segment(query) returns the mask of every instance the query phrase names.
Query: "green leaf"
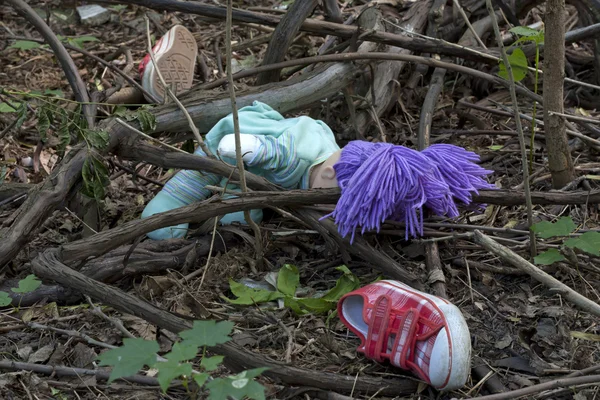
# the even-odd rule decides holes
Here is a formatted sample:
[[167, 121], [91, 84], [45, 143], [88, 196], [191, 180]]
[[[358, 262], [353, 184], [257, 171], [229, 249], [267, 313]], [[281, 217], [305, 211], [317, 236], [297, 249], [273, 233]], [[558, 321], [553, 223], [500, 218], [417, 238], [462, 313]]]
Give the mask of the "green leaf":
[[21, 50], [28, 50], [38, 48], [42, 45], [36, 42], [24, 40], [18, 40], [10, 46], [8, 47], [11, 48], [15, 48]]
[[95, 199], [98, 201], [102, 200], [105, 196], [104, 188], [109, 182], [108, 170], [102, 161], [92, 154], [85, 160], [82, 171], [82, 176], [84, 183], [82, 190], [82, 193], [87, 196]]
[[[322, 314], [328, 312], [336, 307], [336, 303], [326, 300], [322, 298], [293, 298], [293, 299], [286, 297], [284, 301], [286, 307], [292, 301], [297, 303], [302, 311], [301, 314], [311, 313], [318, 314]], [[289, 307], [295, 310], [295, 304]]]
[[45, 95], [54, 96], [61, 98], [64, 98], [64, 93], [62, 90], [58, 89], [54, 90], [48, 89], [44, 92]]
[[322, 299], [333, 302], [337, 302], [343, 295], [359, 288], [360, 286], [360, 282], [356, 276], [347, 268], [348, 267], [344, 265], [342, 266], [335, 268], [345, 274], [336, 281], [336, 286], [323, 296]]
[[504, 147], [504, 145], [492, 145], [487, 147], [489, 148], [487, 149], [494, 151], [502, 150]]
[[124, 106], [118, 106], [114, 108], [113, 114], [114, 116], [123, 117], [125, 117], [127, 113], [128, 109]]
[[277, 291], [270, 291], [262, 289], [254, 289], [230, 279], [230, 288], [232, 292], [238, 299], [232, 299], [222, 296], [225, 300], [233, 304], [244, 305], [252, 305], [272, 301], [284, 297], [284, 295]]
[[20, 128], [26, 119], [27, 117], [27, 111], [28, 111], [27, 107], [25, 103], [21, 103], [18, 108], [17, 111], [18, 112], [17, 119], [14, 129], [16, 129]]
[[145, 132], [152, 131], [156, 128], [157, 125], [155, 116], [146, 110], [142, 108], [136, 112], [136, 117], [140, 124], [141, 130]]
[[18, 282], [18, 288], [11, 288], [11, 291], [18, 293], [29, 293], [35, 291], [42, 283], [35, 275], [31, 274]]
[[223, 356], [215, 356], [211, 357], [203, 357], [201, 361], [200, 365], [204, 370], [209, 371], [213, 371], [219, 367], [219, 366], [222, 362], [224, 358]]
[[194, 321], [192, 329], [180, 332], [179, 336], [184, 339], [186, 345], [193, 344], [198, 347], [203, 346], [211, 346], [228, 342], [231, 338], [227, 335], [230, 335], [233, 329], [234, 323], [229, 321], [223, 321], [217, 322], [213, 320], [207, 321]]
[[[522, 49], [516, 48], [512, 54], [508, 55], [508, 60], [512, 68], [513, 78], [515, 82], [519, 82], [524, 79], [528, 71], [527, 69], [528, 65], [526, 56]], [[503, 61], [500, 61], [500, 69], [498, 75], [503, 78], [509, 80], [508, 73]]]
[[18, 106], [19, 108], [19, 103], [9, 103], [3, 102], [1, 103], [0, 104], [0, 113], [12, 113], [17, 112]]
[[136, 373], [146, 365], [154, 365], [156, 361], [156, 354], [159, 350], [159, 344], [155, 341], [148, 341], [141, 338], [127, 338], [123, 340], [123, 346], [108, 351], [99, 355], [98, 358], [101, 366], [113, 366], [109, 379], [109, 383], [119, 378], [130, 376]]
[[538, 36], [541, 32], [525, 26], [518, 26], [510, 29], [509, 31], [519, 36], [523, 36], [527, 37], [534, 36]]
[[97, 149], [101, 150], [105, 149], [108, 145], [109, 141], [109, 134], [106, 130], [101, 130], [85, 129], [83, 134], [91, 146]]
[[66, 147], [71, 143], [71, 137], [70, 130], [73, 124], [69, 121], [68, 116], [66, 112], [63, 108], [60, 108], [59, 114], [61, 115], [61, 121], [58, 130], [57, 134], [59, 138], [59, 145], [56, 147], [60, 157], [64, 156], [64, 151], [65, 153]]
[[36, 126], [42, 142], [47, 142], [47, 133], [54, 118], [52, 110], [48, 106], [44, 105], [44, 106], [37, 108], [36, 113], [38, 120], [37, 126]]
[[194, 380], [200, 388], [201, 387], [205, 384], [210, 375], [206, 373], [197, 373], [199, 374], [194, 374], [192, 375]]
[[285, 264], [280, 270], [278, 274], [277, 285], [277, 289], [285, 295], [290, 296], [294, 296], [299, 283], [299, 274], [298, 270], [296, 266], [289, 264]]
[[540, 265], [550, 265], [556, 262], [565, 260], [565, 257], [556, 249], [552, 248], [534, 257], [534, 263]]
[[7, 292], [1, 291], [0, 292], [0, 307], [4, 307], [10, 305], [12, 301], [12, 299]]
[[113, 5], [115, 6], [111, 6], [108, 8], [114, 11], [119, 12], [127, 8], [129, 6], [125, 5]]
[[158, 362], [153, 366], [159, 370], [157, 379], [160, 385], [163, 392], [166, 392], [172, 380], [178, 377], [183, 376], [188, 377], [192, 375], [192, 365], [189, 363], [185, 363], [181, 364], [177, 361], [173, 360], [169, 360], [165, 362]]
[[578, 237], [569, 239], [563, 243], [570, 248], [578, 248], [583, 251], [596, 256], [600, 256], [600, 232], [590, 231], [585, 233]]
[[198, 352], [198, 346], [192, 343], [182, 342], [176, 342], [173, 346], [170, 352], [165, 355], [164, 357], [171, 361], [186, 361], [195, 358]]
[[577, 331], [571, 331], [570, 333], [572, 337], [591, 341], [600, 342], [600, 335], [589, 333]]
[[559, 236], [567, 236], [573, 232], [577, 228], [573, 221], [570, 217], [562, 217], [554, 223], [547, 221], [543, 221], [532, 225], [531, 228], [532, 231], [538, 234], [538, 236], [544, 239]]
[[99, 41], [99, 39], [93, 36], [79, 36], [81, 37], [71, 38], [67, 38], [66, 41], [71, 45], [78, 48], [83, 48], [83, 44], [87, 42], [98, 41]]
[[244, 371], [240, 374], [224, 378], [217, 378], [206, 384], [205, 387], [210, 390], [209, 400], [221, 400], [230, 397], [237, 399], [242, 399], [245, 397], [249, 399], [261, 400], [265, 400], [264, 386], [253, 380], [257, 376], [266, 370], [266, 368], [259, 368], [251, 370]]

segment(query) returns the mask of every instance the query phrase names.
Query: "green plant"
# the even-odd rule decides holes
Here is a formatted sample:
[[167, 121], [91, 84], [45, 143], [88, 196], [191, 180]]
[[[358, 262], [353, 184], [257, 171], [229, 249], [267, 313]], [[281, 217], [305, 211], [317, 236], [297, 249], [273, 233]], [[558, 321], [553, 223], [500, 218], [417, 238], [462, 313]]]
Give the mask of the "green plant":
[[[18, 288], [11, 288], [11, 292], [23, 294], [32, 292], [38, 288], [41, 284], [41, 282], [35, 275], [31, 274], [26, 277], [18, 282]], [[0, 307], [5, 307], [11, 304], [12, 299], [7, 292], [0, 291]]]
[[[224, 377], [212, 378], [209, 373], [217, 370], [223, 361], [223, 356], [206, 357], [206, 348], [228, 342], [233, 328], [233, 323], [228, 321], [217, 322], [213, 321], [194, 321], [192, 329], [179, 332], [181, 341], [175, 343], [170, 352], [161, 357], [157, 355], [159, 344], [155, 341], [150, 341], [139, 338], [132, 339], [128, 338], [123, 340], [123, 346], [104, 352], [98, 356], [101, 365], [113, 367], [109, 379], [109, 383], [116, 379], [126, 377], [136, 373], [145, 366], [158, 370], [158, 382], [165, 393], [174, 378], [181, 378], [185, 387], [189, 390], [188, 384], [191, 378], [200, 388], [205, 387], [209, 392], [208, 400], [218, 400], [232, 398], [240, 400], [244, 398], [260, 400], [265, 399], [264, 387], [253, 379], [264, 372], [267, 368], [258, 368], [244, 371], [239, 374]], [[197, 355], [200, 347], [202, 350], [200, 368], [202, 372], [194, 370], [191, 362]]]
[[[64, 98], [64, 93], [60, 90], [47, 90], [43, 93], [36, 91], [28, 92], [8, 91], [13, 95], [23, 96], [24, 100], [17, 100], [0, 103], [0, 113], [17, 113], [15, 129], [20, 127], [27, 117], [28, 105], [35, 110], [37, 121], [36, 128], [42, 142], [47, 143], [52, 135], [59, 141], [56, 147], [59, 156], [63, 157], [67, 147], [76, 139], [85, 142], [88, 152], [88, 156], [85, 161], [82, 169], [83, 185], [81, 192], [85, 195], [100, 201], [105, 197], [105, 187], [109, 181], [109, 175], [108, 170], [100, 153], [106, 148], [109, 142], [109, 135], [107, 131], [99, 129], [89, 129], [86, 121], [81, 112], [81, 105], [77, 105], [73, 111], [69, 111], [64, 105], [73, 101]], [[114, 115], [123, 117], [129, 121], [138, 120], [142, 131], [150, 131], [156, 129], [156, 120], [153, 114], [149, 112], [149, 105], [145, 105], [134, 112], [128, 112], [124, 106], [115, 108]], [[88, 37], [82, 37], [78, 39], [88, 41]]]
[[[559, 237], [565, 237], [569, 236], [576, 230], [576, 226], [570, 217], [562, 217], [554, 223], [547, 221], [543, 221], [536, 224], [532, 225], [531, 230], [535, 232], [540, 238], [545, 239]], [[563, 246], [572, 249], [578, 249], [586, 253], [596, 256], [600, 256], [600, 232], [594, 231], [588, 231], [579, 236], [569, 238], [563, 242]], [[534, 259], [534, 263], [542, 265], [549, 265], [555, 262], [567, 260], [559, 249], [553, 248], [539, 254]]]
[[[511, 28], [510, 32], [518, 36], [518, 38], [513, 45], [515, 46], [527, 42], [534, 42], [536, 51], [535, 62], [534, 94], [538, 94], [539, 74], [539, 64], [540, 46], [544, 41], [544, 30], [540, 31], [522, 26]], [[513, 51], [508, 57], [512, 69], [515, 82], [519, 82], [524, 79], [527, 73], [528, 69], [527, 57], [521, 48], [517, 47]], [[534, 101], [531, 125], [530, 153], [529, 166], [530, 173], [532, 173], [534, 146], [537, 106], [537, 102]], [[508, 78], [506, 67], [503, 61], [500, 61], [500, 68], [499, 75], [505, 79]]]
[[271, 291], [263, 289], [254, 289], [230, 279], [230, 290], [237, 298], [233, 300], [223, 296], [225, 300], [233, 304], [244, 305], [249, 305], [263, 303], [279, 299], [283, 299], [285, 306], [293, 310], [297, 315], [301, 315], [309, 313], [324, 313], [329, 311], [335, 309], [338, 300], [345, 294], [360, 287], [360, 283], [357, 277], [351, 273], [349, 269], [345, 266], [341, 266], [336, 269], [344, 274], [336, 281], [336, 286], [320, 297], [296, 297], [296, 293], [299, 286], [299, 273], [297, 267], [289, 264], [287, 264], [280, 269], [277, 280], [277, 286], [276, 290]]

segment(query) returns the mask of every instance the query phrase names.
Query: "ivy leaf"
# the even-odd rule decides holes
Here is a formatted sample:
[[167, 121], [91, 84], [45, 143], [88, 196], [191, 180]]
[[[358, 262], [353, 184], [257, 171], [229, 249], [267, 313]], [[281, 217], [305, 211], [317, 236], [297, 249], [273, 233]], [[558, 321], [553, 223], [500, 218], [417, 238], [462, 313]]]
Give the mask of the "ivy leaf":
[[285, 295], [290, 296], [294, 296], [296, 292], [296, 289], [299, 283], [299, 274], [298, 270], [296, 266], [289, 264], [285, 264], [280, 270], [278, 274], [277, 285], [277, 289]]
[[600, 256], [600, 232], [590, 231], [585, 233], [578, 237], [569, 239], [563, 244], [571, 248], [578, 248], [583, 251], [596, 256]]
[[322, 297], [322, 299], [332, 302], [337, 302], [343, 295], [359, 288], [360, 286], [360, 282], [356, 276], [347, 268], [344, 264], [343, 266], [337, 267], [336, 269], [344, 273], [337, 281], [335, 287]]
[[156, 119], [154, 115], [146, 110], [142, 108], [136, 112], [136, 117], [140, 124], [141, 130], [145, 132], [152, 131], [156, 128]]
[[523, 36], [527, 37], [532, 36], [538, 36], [540, 32], [534, 29], [524, 26], [518, 26], [510, 29], [509, 31], [519, 36]]
[[176, 342], [173, 346], [170, 352], [163, 356], [170, 361], [185, 361], [190, 360], [196, 357], [198, 350], [198, 346], [191, 343], [183, 342]]
[[203, 369], [207, 371], [213, 371], [219, 367], [219, 366], [222, 362], [224, 358], [223, 356], [214, 356], [212, 357], [203, 357], [200, 364]]
[[562, 217], [554, 223], [547, 221], [542, 221], [531, 226], [531, 230], [536, 233], [542, 238], [545, 239], [558, 236], [567, 236], [575, 230], [576, 226], [573, 221], [570, 217]]
[[544, 265], [550, 265], [556, 262], [565, 260], [565, 257], [556, 249], [552, 248], [534, 257], [535, 264]]
[[12, 299], [7, 292], [1, 291], [0, 292], [0, 307], [4, 307], [10, 305], [12, 301]]
[[38, 48], [42, 45], [36, 42], [24, 40], [17, 40], [8, 48], [15, 48], [21, 50], [28, 50]]
[[11, 291], [18, 293], [28, 293], [32, 292], [38, 288], [41, 284], [41, 281], [33, 274], [31, 274], [18, 282], [18, 288], [11, 288]]
[[109, 383], [119, 378], [130, 376], [136, 373], [146, 365], [154, 365], [156, 361], [156, 354], [159, 350], [159, 344], [155, 341], [148, 341], [141, 338], [127, 338], [123, 340], [123, 346], [110, 350], [99, 355], [98, 358], [101, 366], [113, 366], [109, 379]]
[[197, 373], [199, 374], [194, 374], [192, 375], [194, 380], [200, 388], [201, 387], [205, 384], [205, 383], [210, 375], [206, 373]]
[[194, 344], [198, 347], [205, 346], [213, 346], [217, 344], [225, 343], [231, 339], [228, 335], [230, 335], [234, 325], [234, 323], [229, 321], [223, 321], [217, 322], [213, 320], [207, 321], [194, 321], [192, 329], [180, 332], [179, 336], [185, 340], [185, 344], [190, 345]]
[[245, 397], [249, 399], [260, 400], [265, 400], [265, 387], [253, 380], [257, 376], [266, 370], [266, 368], [258, 368], [256, 369], [244, 371], [240, 374], [223, 378], [218, 378], [213, 380], [205, 385], [210, 391], [209, 400], [219, 400], [231, 397], [237, 399], [242, 399]]
[[172, 380], [178, 377], [183, 376], [188, 377], [192, 375], [192, 365], [189, 363], [185, 363], [181, 364], [177, 361], [168, 359], [170, 360], [163, 362], [157, 362], [154, 366], [159, 371], [157, 379], [160, 385], [163, 392], [166, 392]]
[[105, 149], [108, 145], [109, 141], [109, 134], [106, 130], [102, 130], [84, 129], [84, 135], [86, 139], [90, 144], [94, 148], [101, 150]]
[[243, 305], [252, 305], [272, 301], [284, 297], [284, 295], [277, 291], [270, 291], [262, 289], [254, 289], [230, 279], [230, 291], [238, 298], [233, 300], [223, 296], [221, 297], [232, 304]]
[[[527, 57], [521, 48], [515, 48], [512, 54], [508, 55], [508, 60], [512, 68], [513, 78], [515, 82], [519, 82], [524, 79], [528, 71]], [[508, 72], [506, 67], [503, 61], [500, 61], [499, 69], [498, 75], [504, 79], [508, 80]]]

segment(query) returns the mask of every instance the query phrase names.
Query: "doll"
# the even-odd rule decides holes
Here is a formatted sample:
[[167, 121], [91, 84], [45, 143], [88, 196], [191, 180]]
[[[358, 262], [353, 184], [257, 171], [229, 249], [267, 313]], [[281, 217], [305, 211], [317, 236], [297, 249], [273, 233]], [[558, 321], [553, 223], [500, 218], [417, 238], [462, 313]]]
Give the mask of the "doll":
[[[420, 152], [403, 146], [362, 141], [352, 141], [342, 149], [336, 143], [333, 132], [325, 123], [305, 116], [287, 119], [266, 104], [257, 101], [239, 110], [242, 155], [247, 170], [287, 189], [341, 187], [341, 196], [333, 212], [322, 218], [333, 217], [342, 236], [350, 236], [352, 242], [357, 228], [364, 232], [378, 229], [386, 219], [406, 222], [406, 238], [423, 234], [423, 212], [425, 207], [436, 215], [454, 217], [459, 215], [456, 199], [467, 205], [471, 203], [471, 195], [481, 189], [495, 188], [483, 179], [491, 172], [477, 165], [478, 156], [460, 147], [446, 144], [436, 144]], [[206, 185], [226, 185], [226, 179], [213, 174], [184, 170], [177, 173], [145, 208], [142, 217], [171, 210], [208, 198], [211, 194]], [[235, 165], [235, 143], [232, 114], [218, 122], [206, 136], [206, 144], [210, 151], [231, 165]], [[162, 228], [147, 234], [152, 239], [184, 238], [189, 224], [181, 224], [175, 227]], [[242, 211], [224, 216], [220, 223], [245, 222]], [[262, 210], [253, 210], [250, 217], [257, 222], [262, 219]], [[199, 147], [194, 154], [201, 156], [205, 155]]]

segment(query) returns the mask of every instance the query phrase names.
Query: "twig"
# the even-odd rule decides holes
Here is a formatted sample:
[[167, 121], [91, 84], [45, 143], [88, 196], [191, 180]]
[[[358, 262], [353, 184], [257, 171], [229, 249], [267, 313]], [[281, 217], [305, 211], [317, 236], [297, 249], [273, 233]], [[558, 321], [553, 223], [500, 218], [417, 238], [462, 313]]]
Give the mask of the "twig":
[[[243, 162], [241, 146], [241, 137], [239, 123], [239, 119], [236, 101], [235, 88], [234, 81], [232, 75], [232, 53], [231, 49], [232, 13], [232, 0], [227, 0], [226, 31], [226, 46], [227, 78], [229, 85], [229, 93], [231, 101], [232, 113], [234, 129], [236, 153], [237, 167], [239, 171], [241, 192], [246, 193], [248, 190], [246, 182], [244, 162]], [[262, 244], [262, 239], [260, 229], [256, 223], [252, 219], [249, 210], [244, 210], [244, 217], [246, 221], [255, 233], [256, 241], [255, 241], [258, 264], [262, 266], [262, 257], [263, 253]]]
[[116, 118], [117, 123], [118, 123], [139, 135], [145, 138], [161, 145], [170, 149], [171, 150], [182, 153], [186, 154], [190, 154], [185, 151], [176, 147], [172, 146], [157, 139], [137, 129], [119, 118]]
[[[516, 91], [516, 86], [512, 72], [512, 68], [505, 50], [495, 13], [491, 0], [486, 0], [486, 5], [492, 21], [494, 30], [498, 44], [500, 48], [504, 64], [507, 71], [510, 92], [514, 110], [514, 117], [517, 129], [522, 161], [523, 176], [524, 188], [527, 212], [527, 219], [529, 228], [533, 224], [532, 209], [533, 209], [531, 197], [529, 178], [529, 172], [525, 139], [522, 126], [521, 121]], [[532, 258], [537, 254], [535, 232], [530, 231], [530, 251]]]
[[115, 318], [112, 318], [106, 315], [98, 306], [94, 304], [90, 296], [86, 295], [86, 299], [92, 308], [92, 312], [96, 315], [100, 317], [113, 325], [125, 336], [129, 338], [136, 338], [129, 330], [127, 330], [121, 321]]
[[191, 131], [193, 133], [201, 148], [207, 157], [214, 157], [204, 142], [200, 133], [193, 121], [189, 113], [170, 88], [166, 83], [158, 66], [152, 46], [150, 31], [149, 19], [147, 15], [143, 15], [146, 23], [147, 46], [147, 50], [151, 58], [157, 72], [160, 81], [171, 99], [175, 102], [186, 118]]
[[592, 375], [588, 376], [571, 378], [562, 378], [547, 382], [512, 391], [490, 395], [477, 397], [474, 399], [481, 400], [512, 400], [544, 391], [564, 387], [570, 387], [572, 386], [590, 383], [600, 383], [600, 375]]
[[600, 305], [590, 300], [548, 274], [544, 272], [505, 246], [501, 245], [491, 238], [485, 235], [476, 229], [474, 235], [475, 242], [479, 244], [500, 258], [516, 267], [521, 269], [528, 273], [531, 277], [547, 286], [548, 288], [556, 290], [563, 296], [578, 306], [585, 311], [600, 317]]
[[458, 10], [466, 24], [468, 28], [471, 32], [480, 46], [484, 49], [488, 49], [487, 48], [470, 22], [469, 19], [461, 5], [460, 6], [459, 0], [453, 0], [453, 4]]
[[555, 115], [563, 117], [567, 119], [595, 124], [600, 124], [600, 119], [594, 118], [589, 118], [578, 116], [573, 115], [569, 115], [564, 113], [553, 111], [548, 111], [549, 116], [550, 115]]
[[[57, 366], [18, 362], [7, 360], [0, 360], [0, 370], [23, 371], [31, 371], [39, 374], [52, 375], [60, 377], [67, 376], [77, 377], [86, 376], [92, 376], [101, 381], [107, 381], [110, 375], [110, 371], [102, 370], [95, 370]], [[135, 375], [118, 379], [126, 382], [154, 386], [159, 386], [159, 383], [157, 379], [152, 377], [141, 375]], [[181, 384], [178, 382], [173, 381], [172, 384], [176, 383]]]
[[82, 104], [82, 109], [89, 128], [94, 128], [93, 107], [90, 103], [90, 98], [86, 87], [72, 59], [62, 43], [39, 15], [23, 0], [7, 0], [17, 12], [35, 27], [52, 49], [61, 65], [61, 66], [72, 89], [76, 100]]

